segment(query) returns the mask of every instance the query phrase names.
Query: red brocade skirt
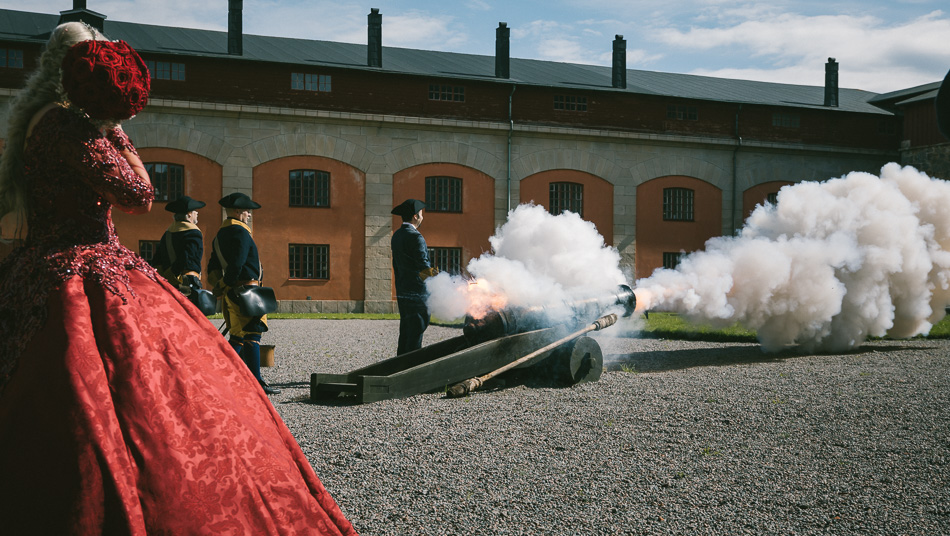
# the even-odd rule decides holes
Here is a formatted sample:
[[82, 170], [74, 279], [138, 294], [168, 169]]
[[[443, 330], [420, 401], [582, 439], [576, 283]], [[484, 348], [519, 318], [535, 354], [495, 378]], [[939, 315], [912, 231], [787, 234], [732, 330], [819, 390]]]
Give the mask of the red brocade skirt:
[[149, 534], [322, 535], [355, 534], [249, 370], [211, 323], [177, 291], [134, 270], [128, 273], [136, 296], [127, 295], [128, 303], [96, 284], [74, 276], [49, 295], [47, 322], [29, 343], [0, 398], [0, 526], [4, 534]]

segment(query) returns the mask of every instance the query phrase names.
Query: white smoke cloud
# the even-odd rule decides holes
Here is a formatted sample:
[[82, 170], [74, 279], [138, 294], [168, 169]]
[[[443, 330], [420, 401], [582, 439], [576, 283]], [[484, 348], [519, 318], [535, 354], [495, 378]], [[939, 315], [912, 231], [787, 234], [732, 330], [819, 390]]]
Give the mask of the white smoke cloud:
[[477, 316], [489, 307], [556, 307], [566, 302], [615, 294], [619, 285], [628, 284], [620, 265], [620, 256], [615, 248], [607, 246], [593, 224], [570, 211], [554, 217], [543, 206], [520, 205], [510, 212], [507, 221], [489, 240], [493, 250], [469, 262], [467, 270], [475, 281], [444, 273], [426, 280], [429, 297], [427, 302], [431, 313], [442, 320], [459, 319], [470, 313]]
[[859, 171], [820, 183], [808, 182], [785, 187], [779, 192], [777, 205], [758, 206], [737, 236], [709, 239], [704, 250], [687, 255], [675, 270], [658, 269], [651, 277], [636, 282], [637, 301], [653, 310], [669, 310], [684, 313], [690, 320], [721, 326], [737, 322], [756, 331], [765, 350], [773, 351], [795, 344], [807, 351], [837, 351], [858, 346], [870, 336], [909, 337], [925, 333], [945, 315], [944, 308], [950, 301], [950, 192], [949, 183], [892, 163], [883, 167], [880, 177]]

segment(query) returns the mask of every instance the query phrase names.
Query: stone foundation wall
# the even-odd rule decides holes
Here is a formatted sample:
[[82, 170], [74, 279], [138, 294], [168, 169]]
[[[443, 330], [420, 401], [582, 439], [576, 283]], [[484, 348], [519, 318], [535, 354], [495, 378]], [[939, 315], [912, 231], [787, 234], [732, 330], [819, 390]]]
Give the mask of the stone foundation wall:
[[901, 150], [901, 161], [902, 165], [909, 165], [914, 167], [930, 176], [946, 180], [950, 180], [950, 143], [934, 145], [910, 149]]

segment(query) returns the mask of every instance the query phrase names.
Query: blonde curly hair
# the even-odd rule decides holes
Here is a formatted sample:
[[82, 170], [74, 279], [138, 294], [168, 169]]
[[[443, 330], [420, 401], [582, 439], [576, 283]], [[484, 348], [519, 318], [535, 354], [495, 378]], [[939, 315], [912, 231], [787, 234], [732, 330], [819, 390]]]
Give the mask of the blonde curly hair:
[[7, 136], [0, 164], [0, 217], [11, 212], [17, 212], [17, 228], [22, 224], [22, 219], [31, 206], [27, 197], [22, 156], [28, 127], [33, 116], [46, 105], [57, 102], [67, 103], [61, 81], [61, 64], [66, 52], [74, 45], [85, 40], [105, 40], [105, 35], [88, 25], [80, 22], [69, 22], [57, 26], [52, 32], [36, 69], [29, 77], [24, 88], [10, 103]]

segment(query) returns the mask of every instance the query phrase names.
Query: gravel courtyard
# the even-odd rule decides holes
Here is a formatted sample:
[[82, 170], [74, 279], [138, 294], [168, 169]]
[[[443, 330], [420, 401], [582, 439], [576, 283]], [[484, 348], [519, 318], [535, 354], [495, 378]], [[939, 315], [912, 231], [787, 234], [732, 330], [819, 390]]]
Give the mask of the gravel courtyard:
[[[271, 398], [324, 483], [362, 535], [738, 535], [802, 535], [811, 534], [950, 535], [950, 341], [872, 341], [853, 352], [835, 355], [764, 354], [757, 345], [674, 341], [625, 337], [599, 339], [605, 355], [605, 371], [600, 381], [566, 388], [527, 380], [455, 400], [438, 393], [361, 405], [309, 402], [309, 377], [312, 372], [346, 372], [389, 357], [396, 346], [398, 320], [272, 320], [262, 343], [276, 345], [276, 367], [263, 369], [266, 380], [284, 391]], [[425, 345], [460, 334], [455, 327], [431, 326], [425, 336]]]

